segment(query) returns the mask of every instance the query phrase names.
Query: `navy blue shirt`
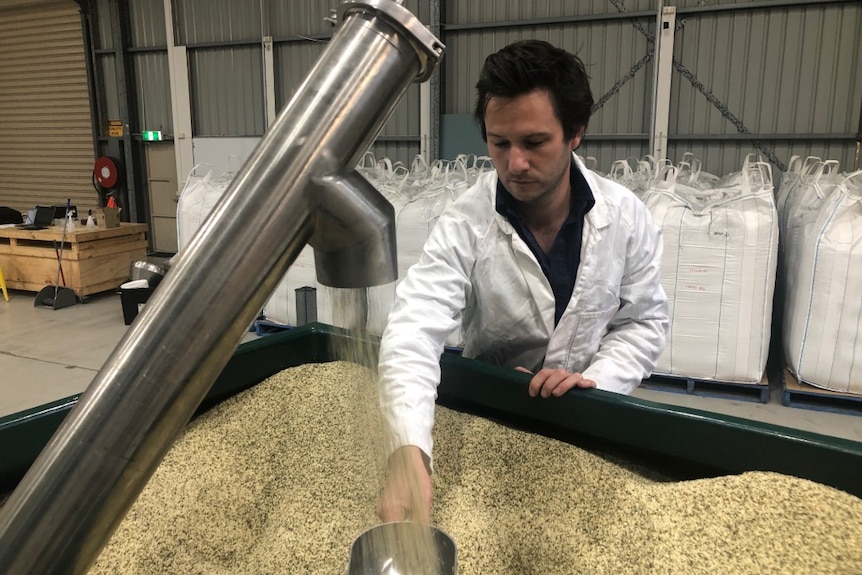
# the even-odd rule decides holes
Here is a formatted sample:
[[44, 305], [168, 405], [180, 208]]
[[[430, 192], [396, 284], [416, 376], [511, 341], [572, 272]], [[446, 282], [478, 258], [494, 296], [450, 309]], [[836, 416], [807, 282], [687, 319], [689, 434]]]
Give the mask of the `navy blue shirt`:
[[595, 204], [594, 196], [585, 179], [573, 161], [570, 171], [571, 195], [569, 214], [553, 243], [549, 254], [545, 254], [521, 215], [517, 211], [518, 202], [505, 188], [498, 179], [496, 194], [496, 210], [508, 220], [536, 257], [553, 290], [555, 301], [555, 326], [557, 325], [571, 298], [580, 262], [584, 217]]

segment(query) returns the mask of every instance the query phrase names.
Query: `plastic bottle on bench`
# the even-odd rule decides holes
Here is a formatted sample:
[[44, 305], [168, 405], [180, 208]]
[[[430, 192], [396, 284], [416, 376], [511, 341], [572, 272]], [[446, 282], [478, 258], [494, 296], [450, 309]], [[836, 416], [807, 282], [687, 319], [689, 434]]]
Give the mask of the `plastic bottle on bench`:
[[75, 233], [75, 224], [73, 220], [75, 214], [75, 210], [70, 210], [72, 211], [67, 211], [66, 216], [65, 233]]

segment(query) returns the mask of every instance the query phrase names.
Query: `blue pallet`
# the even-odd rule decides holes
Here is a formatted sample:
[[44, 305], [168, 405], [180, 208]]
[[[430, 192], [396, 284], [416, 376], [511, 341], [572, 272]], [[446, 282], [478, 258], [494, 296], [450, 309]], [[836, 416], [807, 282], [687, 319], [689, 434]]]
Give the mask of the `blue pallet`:
[[768, 383], [754, 384], [709, 380], [687, 377], [678, 377], [662, 375], [655, 375], [643, 381], [640, 387], [648, 389], [701, 396], [748, 401], [763, 403], [769, 403], [770, 392]]
[[862, 416], [862, 396], [831, 391], [801, 383], [789, 371], [783, 370], [781, 387], [782, 391], [781, 402], [783, 406], [850, 415]]

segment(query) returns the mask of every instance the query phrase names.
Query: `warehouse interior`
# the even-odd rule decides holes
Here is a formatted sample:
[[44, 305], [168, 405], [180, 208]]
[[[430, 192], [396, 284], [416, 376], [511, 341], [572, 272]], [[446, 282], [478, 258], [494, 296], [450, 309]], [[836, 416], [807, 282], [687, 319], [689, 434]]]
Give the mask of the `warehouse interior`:
[[[862, 5], [852, 0], [608, 0], [539, 2], [427, 0], [0, 0], [0, 454], [0, 544], [0, 572], [74, 573], [179, 573], [198, 563], [202, 572], [322, 571], [319, 561], [358, 562], [349, 545], [375, 520], [374, 506], [336, 526], [311, 504], [295, 508], [310, 519], [277, 526], [282, 500], [267, 501], [268, 513], [240, 520], [252, 497], [283, 488], [277, 479], [250, 480], [236, 459], [233, 477], [192, 484], [195, 466], [221, 468], [243, 429], [222, 423], [201, 464], [180, 460], [194, 434], [182, 431], [195, 412], [201, 422], [265, 378], [341, 359], [338, 345], [376, 343], [387, 324], [397, 285], [415, 263], [439, 216], [494, 166], [473, 117], [476, 79], [487, 55], [519, 39], [543, 39], [582, 58], [595, 101], [577, 156], [589, 169], [627, 188], [645, 204], [664, 237], [662, 285], [671, 306], [669, 339], [652, 375], [627, 397], [606, 400], [604, 391], [571, 399], [544, 420], [504, 391], [481, 405], [452, 382], [525, 386], [517, 377], [460, 357], [465, 337], [459, 327], [447, 337], [439, 405], [477, 414], [468, 424], [444, 410], [439, 417], [465, 435], [439, 438], [442, 450], [453, 449], [459, 466], [435, 455], [435, 523], [453, 536], [463, 572], [617, 572], [626, 561], [637, 574], [665, 561], [670, 572], [705, 572], [723, 544], [707, 543], [698, 516], [721, 516], [719, 501], [689, 508], [675, 529], [655, 508], [645, 521], [656, 531], [629, 550], [582, 547], [567, 532], [582, 520], [603, 537], [625, 537], [607, 526], [628, 525], [623, 506], [595, 525], [552, 498], [524, 507], [478, 503], [490, 490], [501, 500], [519, 502], [506, 481], [538, 454], [559, 449], [531, 441], [555, 437], [600, 456], [589, 465], [611, 486], [617, 479], [604, 462], [630, 463], [636, 477], [620, 480], [620, 501], [672, 506], [657, 493], [662, 481], [716, 478], [711, 488], [728, 491], [727, 514], [751, 523], [752, 540], [734, 541], [733, 552], [753, 560], [726, 559], [725, 572], [817, 572], [830, 569], [842, 547], [846, 569], [862, 568], [862, 499], [862, 387], [860, 353], [862, 265]], [[377, 245], [326, 260], [327, 249], [362, 231], [345, 223], [333, 237], [314, 230], [340, 209], [372, 212], [340, 200], [343, 189], [364, 199], [367, 185], [394, 213], [397, 279], [387, 278]], [[278, 458], [293, 461], [304, 451], [331, 451], [347, 482], [376, 484], [363, 465], [313, 439], [336, 415], [319, 410], [289, 453], [267, 451], [260, 472], [279, 475]], [[764, 550], [757, 515], [736, 510], [741, 499], [752, 499], [775, 529], [804, 529], [816, 519], [810, 551]], [[204, 520], [184, 503], [168, 514], [154, 485], [169, 484], [217, 507], [218, 538], [195, 530]], [[502, 464], [489, 455], [469, 474], [459, 457], [495, 424], [532, 433], [497, 438]], [[247, 441], [293, 426], [288, 407], [273, 407]], [[374, 74], [364, 73], [361, 49], [384, 29], [389, 36]], [[782, 474], [834, 488], [834, 499], [806, 499], [805, 486], [747, 472]], [[513, 543], [476, 544], [483, 523], [510, 524]], [[338, 514], [375, 495], [351, 485], [330, 503]], [[560, 521], [564, 551], [531, 540], [545, 521], [550, 532]], [[300, 195], [309, 188], [333, 193], [324, 208], [309, 208]], [[24, 535], [74, 517], [82, 520], [50, 537]], [[563, 556], [551, 571], [523, 557]], [[674, 478], [664, 460], [691, 464], [691, 471]], [[82, 486], [103, 475], [106, 486], [91, 498]], [[668, 551], [683, 528], [692, 549]], [[316, 476], [285, 470], [290, 480], [312, 482]], [[313, 532], [321, 533], [321, 549], [307, 550]], [[161, 547], [176, 536], [184, 553]], [[718, 540], [737, 529], [727, 517]], [[295, 488], [306, 500], [330, 496]], [[559, 478], [553, 464], [537, 481]], [[458, 496], [476, 507], [455, 509]], [[45, 216], [44, 227], [20, 228]], [[347, 161], [331, 178], [332, 162]], [[643, 477], [657, 483], [639, 491]]]

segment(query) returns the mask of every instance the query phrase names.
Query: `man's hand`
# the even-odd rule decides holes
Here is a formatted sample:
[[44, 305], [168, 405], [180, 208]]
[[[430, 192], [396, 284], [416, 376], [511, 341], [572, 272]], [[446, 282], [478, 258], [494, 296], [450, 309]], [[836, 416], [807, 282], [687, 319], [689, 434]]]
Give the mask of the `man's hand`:
[[[531, 379], [528, 390], [529, 395], [532, 397], [540, 396], [546, 398], [553, 396], [557, 397], [562, 395], [573, 388], [596, 388], [596, 383], [592, 380], [586, 379], [579, 373], [570, 373], [563, 369], [557, 369], [543, 368]], [[532, 374], [532, 372], [522, 367], [516, 367], [515, 369], [522, 372]]]
[[432, 496], [430, 472], [425, 454], [417, 447], [412, 445], [399, 448], [389, 457], [387, 479], [378, 506], [377, 512], [380, 519], [385, 522], [410, 520], [426, 524], [430, 523], [430, 513]]

